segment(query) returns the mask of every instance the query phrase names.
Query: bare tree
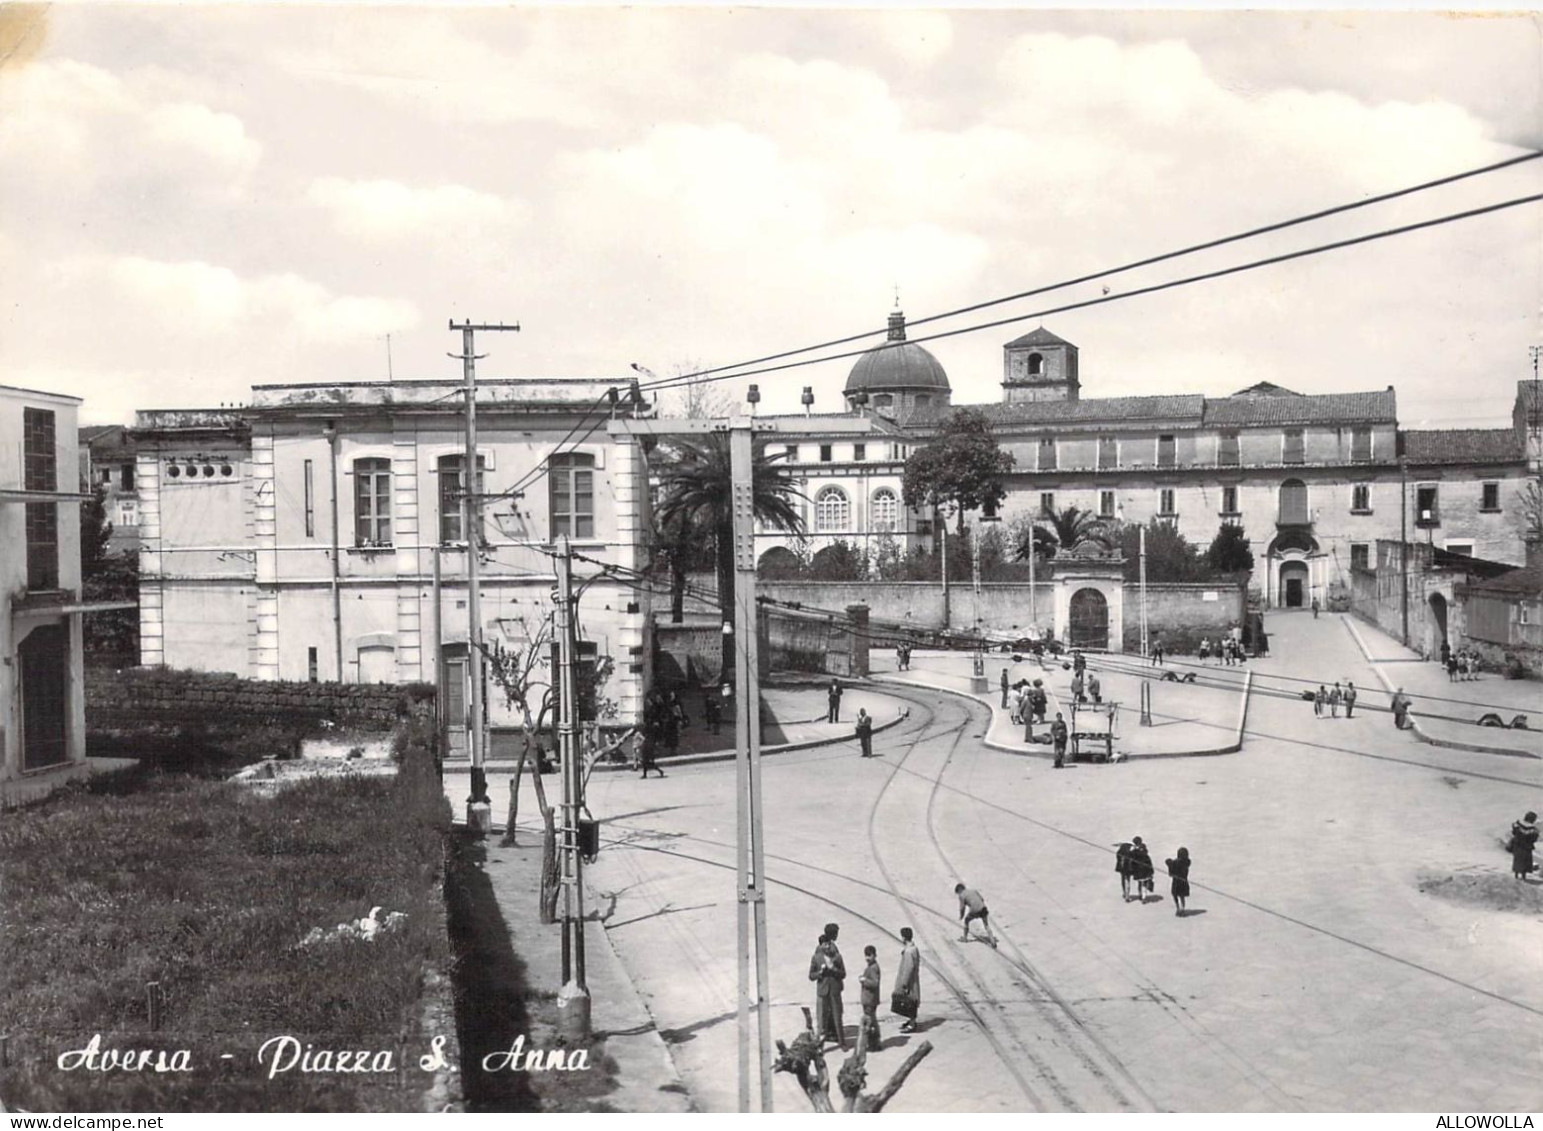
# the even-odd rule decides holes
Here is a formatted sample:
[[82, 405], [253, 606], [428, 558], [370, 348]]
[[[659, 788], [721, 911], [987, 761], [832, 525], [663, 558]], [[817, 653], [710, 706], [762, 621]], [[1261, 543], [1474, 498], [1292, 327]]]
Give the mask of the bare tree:
[[[732, 416], [738, 405], [738, 397], [725, 383], [699, 380], [660, 392], [660, 414], [691, 419], [712, 419]], [[671, 378], [683, 377], [699, 372], [705, 368], [700, 362], [690, 359], [677, 362], [672, 366]]]
[[[856, 1050], [843, 1064], [837, 1075], [838, 1086], [844, 1099], [844, 1112], [875, 1113], [882, 1111], [898, 1092], [912, 1071], [934, 1049], [930, 1041], [923, 1041], [905, 1060], [879, 1092], [869, 1095], [861, 1094], [866, 1083], [867, 1027], [860, 1028]], [[773, 1066], [774, 1071], [792, 1073], [804, 1090], [813, 1110], [818, 1113], [835, 1112], [829, 1093], [830, 1076], [823, 1054], [822, 1041], [815, 1035], [810, 1008], [802, 1007], [806, 1028], [790, 1045], [780, 1040], [776, 1042], [779, 1055]]]
[[518, 713], [522, 724], [522, 743], [514, 776], [511, 780], [509, 807], [503, 844], [515, 845], [519, 789], [526, 763], [533, 751], [537, 755], [532, 778], [543, 823], [541, 883], [539, 906], [541, 922], [555, 923], [560, 880], [556, 848], [555, 810], [546, 797], [541, 768], [549, 757], [542, 735], [554, 701], [549, 654], [554, 622], [550, 614], [533, 622], [525, 616], [515, 618], [521, 629], [522, 642], [511, 648], [496, 639], [482, 648], [490, 676], [503, 693], [508, 708]]

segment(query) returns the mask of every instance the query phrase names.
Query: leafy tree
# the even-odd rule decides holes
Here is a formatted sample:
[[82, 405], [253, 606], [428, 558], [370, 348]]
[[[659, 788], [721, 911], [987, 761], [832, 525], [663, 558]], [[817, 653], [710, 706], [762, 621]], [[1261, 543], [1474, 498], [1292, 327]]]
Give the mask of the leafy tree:
[[[1215, 579], [1215, 574], [1206, 563], [1196, 546], [1186, 540], [1173, 521], [1155, 520], [1146, 525], [1146, 574], [1148, 582], [1201, 582]], [[1131, 523], [1122, 525], [1118, 532], [1118, 540], [1125, 562], [1124, 572], [1126, 580], [1138, 580], [1140, 576], [1140, 537], [1143, 525]]]
[[844, 540], [839, 540], [826, 546], [814, 554], [805, 574], [812, 580], [829, 581], [857, 581], [866, 580], [870, 574], [867, 555], [863, 550]]
[[1253, 570], [1254, 558], [1242, 525], [1222, 524], [1205, 554], [1205, 561], [1209, 568], [1219, 573], [1245, 573]]
[[[88, 602], [137, 602], [139, 593], [138, 554], [111, 552], [108, 547], [114, 526], [106, 519], [105, 488], [98, 487], [91, 499], [82, 505], [81, 520], [82, 594]], [[138, 664], [140, 645], [138, 608], [134, 607], [96, 612], [84, 617], [83, 640], [85, 654], [92, 663], [117, 667]]]
[[99, 572], [110, 557], [108, 546], [114, 530], [113, 524], [107, 519], [106, 502], [106, 487], [98, 485], [90, 499], [82, 504], [80, 523], [81, 564], [83, 578], [90, 577]]
[[979, 410], [959, 409], [946, 419], [937, 437], [911, 454], [906, 463], [903, 479], [903, 499], [908, 507], [936, 509], [958, 517], [958, 532], [964, 533], [964, 512], [972, 510], [994, 511], [1007, 495], [1003, 478], [1011, 472], [1015, 462], [1011, 454], [1001, 451], [993, 437], [988, 419]]
[[[669, 459], [660, 469], [660, 503], [655, 513], [660, 530], [669, 530], [678, 524], [704, 545], [710, 538], [714, 549], [720, 608], [730, 616], [734, 580], [732, 494], [729, 434], [712, 433], [698, 439], [669, 441]], [[752, 465], [752, 505], [755, 518], [766, 526], [800, 535], [804, 524], [795, 501], [803, 497], [796, 487], [790, 468], [781, 463], [782, 454], [769, 454], [763, 441], [754, 443]]]

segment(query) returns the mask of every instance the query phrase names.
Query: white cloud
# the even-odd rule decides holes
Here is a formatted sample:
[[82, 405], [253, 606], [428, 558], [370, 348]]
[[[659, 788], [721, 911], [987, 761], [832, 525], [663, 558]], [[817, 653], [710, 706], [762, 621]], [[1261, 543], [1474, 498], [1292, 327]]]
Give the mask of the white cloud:
[[523, 202], [451, 184], [420, 188], [389, 180], [354, 181], [329, 175], [313, 180], [306, 194], [310, 202], [328, 212], [340, 232], [353, 237], [369, 239], [428, 238], [443, 241], [453, 232], [457, 241], [505, 237], [525, 222], [529, 209]]

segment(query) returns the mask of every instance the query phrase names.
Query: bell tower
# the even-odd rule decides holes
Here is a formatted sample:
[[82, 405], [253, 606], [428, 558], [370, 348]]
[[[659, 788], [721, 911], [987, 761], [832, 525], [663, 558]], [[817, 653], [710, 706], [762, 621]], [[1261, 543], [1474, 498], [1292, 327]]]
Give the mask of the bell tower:
[[1014, 404], [1052, 401], [1078, 401], [1080, 394], [1080, 382], [1078, 374], [1078, 347], [1041, 327], [1006, 344], [1004, 350], [1003, 404]]

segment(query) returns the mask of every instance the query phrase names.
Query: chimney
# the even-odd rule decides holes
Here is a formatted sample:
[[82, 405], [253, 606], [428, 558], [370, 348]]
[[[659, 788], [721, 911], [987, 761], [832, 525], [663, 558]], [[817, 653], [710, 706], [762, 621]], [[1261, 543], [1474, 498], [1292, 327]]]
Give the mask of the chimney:
[[801, 401], [804, 407], [806, 416], [811, 415], [814, 402], [814, 395], [811, 386], [804, 386], [802, 392]]

